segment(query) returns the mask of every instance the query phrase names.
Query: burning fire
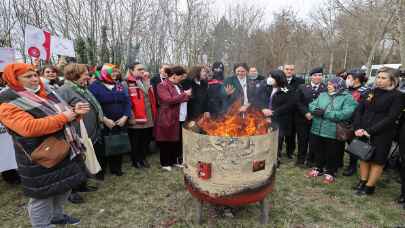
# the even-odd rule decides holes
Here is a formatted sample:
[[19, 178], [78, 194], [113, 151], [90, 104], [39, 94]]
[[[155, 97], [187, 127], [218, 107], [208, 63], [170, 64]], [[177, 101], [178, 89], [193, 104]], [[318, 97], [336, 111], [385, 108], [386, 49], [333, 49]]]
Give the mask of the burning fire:
[[203, 117], [197, 122], [198, 126], [208, 135], [215, 136], [225, 136], [234, 137], [247, 136], [262, 135], [267, 133], [268, 129], [268, 123], [264, 115], [258, 110], [251, 109], [249, 108], [247, 112], [243, 113], [238, 112], [241, 104], [235, 103], [230, 109], [226, 115], [222, 117], [216, 119]]

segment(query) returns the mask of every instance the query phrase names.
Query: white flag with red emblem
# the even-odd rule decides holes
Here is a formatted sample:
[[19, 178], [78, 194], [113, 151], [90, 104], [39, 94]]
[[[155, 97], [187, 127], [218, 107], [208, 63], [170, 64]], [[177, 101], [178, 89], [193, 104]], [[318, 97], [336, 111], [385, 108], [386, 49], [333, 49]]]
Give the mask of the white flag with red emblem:
[[51, 36], [50, 32], [48, 32], [30, 25], [27, 25], [25, 29], [25, 52], [30, 56], [35, 58], [39, 58], [43, 60], [48, 61], [49, 60], [51, 55], [50, 51], [51, 47]]

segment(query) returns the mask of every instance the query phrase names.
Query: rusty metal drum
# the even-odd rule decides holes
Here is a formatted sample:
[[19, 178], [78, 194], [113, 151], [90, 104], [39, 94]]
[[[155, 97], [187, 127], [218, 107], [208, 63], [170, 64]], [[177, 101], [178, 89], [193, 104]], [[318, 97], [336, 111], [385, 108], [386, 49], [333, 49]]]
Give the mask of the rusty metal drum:
[[188, 190], [193, 196], [202, 201], [220, 205], [237, 206], [262, 201], [272, 190], [274, 186], [277, 162], [277, 131], [270, 131], [269, 133], [262, 135], [238, 137], [229, 137], [211, 136], [197, 133], [187, 129], [183, 129], [183, 152], [184, 174], [185, 183]]

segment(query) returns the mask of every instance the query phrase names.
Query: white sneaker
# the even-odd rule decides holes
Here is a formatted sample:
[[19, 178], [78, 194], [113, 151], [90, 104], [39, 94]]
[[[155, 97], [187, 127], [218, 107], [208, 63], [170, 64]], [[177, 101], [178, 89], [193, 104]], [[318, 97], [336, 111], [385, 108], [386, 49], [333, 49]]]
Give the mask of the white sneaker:
[[171, 166], [162, 166], [162, 169], [166, 171], [171, 171], [172, 170]]
[[180, 164], [175, 164], [174, 166], [178, 168], [182, 168], [180, 169], [184, 168], [184, 165]]

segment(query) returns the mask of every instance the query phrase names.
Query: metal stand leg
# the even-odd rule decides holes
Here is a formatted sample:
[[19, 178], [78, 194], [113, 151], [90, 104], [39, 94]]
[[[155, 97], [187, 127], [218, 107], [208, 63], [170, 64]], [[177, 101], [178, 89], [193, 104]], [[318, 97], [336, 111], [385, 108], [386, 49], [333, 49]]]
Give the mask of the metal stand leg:
[[196, 223], [200, 225], [202, 224], [203, 216], [203, 202], [199, 200], [196, 200]]
[[268, 224], [269, 220], [269, 203], [267, 199], [267, 197], [261, 201], [260, 202], [261, 212], [261, 216], [260, 220], [261, 224], [266, 225], [264, 224]]

